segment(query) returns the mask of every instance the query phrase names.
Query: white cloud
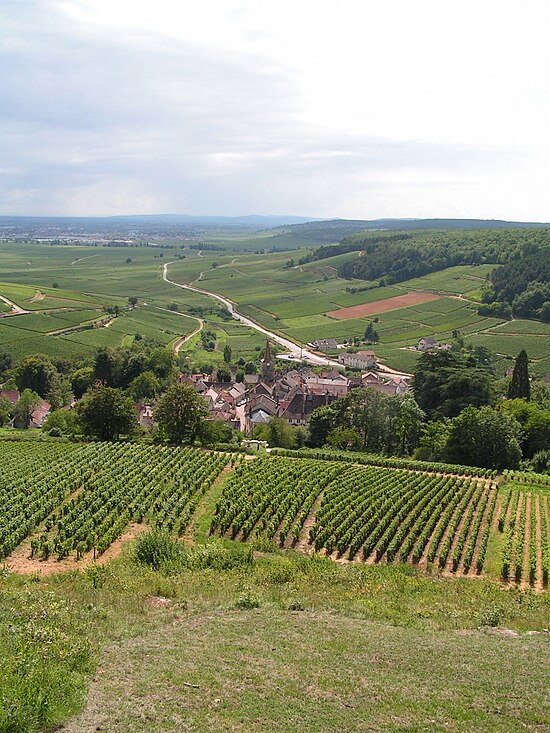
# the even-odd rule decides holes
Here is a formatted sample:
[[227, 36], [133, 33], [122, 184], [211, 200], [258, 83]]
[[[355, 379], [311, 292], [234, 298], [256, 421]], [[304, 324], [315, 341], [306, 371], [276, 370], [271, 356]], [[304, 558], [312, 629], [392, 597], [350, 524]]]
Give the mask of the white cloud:
[[550, 110], [546, 33], [550, 12], [544, 2], [520, 5], [509, 0], [474, 2], [344, 0], [337, 6], [328, 0], [257, 2], [253, 0], [203, 0], [200, 4], [163, 0], [79, 0], [18, 2], [6, 0], [0, 6], [0, 161], [1, 213], [82, 214], [173, 212], [204, 214], [279, 213], [358, 217], [397, 216], [472, 216], [547, 220], [549, 216], [545, 193], [550, 147], [547, 134]]

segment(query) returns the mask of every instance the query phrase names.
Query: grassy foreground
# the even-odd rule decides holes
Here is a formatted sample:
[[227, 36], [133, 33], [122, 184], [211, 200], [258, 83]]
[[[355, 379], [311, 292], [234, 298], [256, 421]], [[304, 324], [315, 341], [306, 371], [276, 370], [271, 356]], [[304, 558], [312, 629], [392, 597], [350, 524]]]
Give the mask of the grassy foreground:
[[254, 553], [241, 545], [216, 543], [208, 549], [198, 547], [160, 570], [136, 564], [129, 554], [105, 566], [38, 579], [5, 574], [0, 581], [0, 653], [5, 663], [0, 681], [0, 731], [14, 733], [57, 729], [72, 733], [105, 730], [111, 733], [189, 731], [295, 732], [408, 731], [492, 731], [549, 730], [550, 712], [546, 684], [550, 674], [549, 634], [539, 632], [550, 625], [550, 595], [507, 589], [483, 580], [429, 578], [406, 566], [342, 566], [321, 558], [310, 559], [291, 553]]

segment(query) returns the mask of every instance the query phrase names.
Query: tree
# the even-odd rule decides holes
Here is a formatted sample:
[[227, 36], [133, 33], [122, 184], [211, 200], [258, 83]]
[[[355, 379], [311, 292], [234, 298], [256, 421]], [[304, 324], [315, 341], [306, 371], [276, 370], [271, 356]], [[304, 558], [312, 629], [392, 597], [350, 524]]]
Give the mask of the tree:
[[13, 363], [13, 358], [11, 354], [0, 348], [0, 376], [2, 376], [6, 371], [12, 367]]
[[100, 349], [96, 355], [94, 366], [94, 377], [102, 382], [105, 386], [111, 386], [115, 383], [117, 367], [117, 359], [113, 349]]
[[414, 397], [421, 409], [431, 418], [457, 416], [467, 405], [479, 406], [490, 404], [493, 398], [491, 373], [486, 369], [478, 366], [474, 358], [454, 351], [437, 351], [425, 352], [420, 358], [413, 380]]
[[369, 343], [375, 343], [379, 341], [379, 336], [378, 332], [374, 329], [373, 322], [369, 320], [369, 323], [365, 331], [364, 336], [365, 340]]
[[88, 391], [76, 408], [78, 422], [84, 434], [105, 441], [117, 439], [121, 434], [128, 434], [132, 432], [136, 422], [136, 415], [132, 400], [120, 390], [112, 387], [98, 386]]
[[83, 395], [94, 383], [94, 369], [91, 367], [83, 367], [73, 372], [71, 376], [71, 387], [76, 398], [80, 399]]
[[27, 388], [22, 393], [18, 401], [15, 406], [14, 413], [15, 419], [20, 421], [27, 430], [30, 426], [32, 415], [41, 402], [41, 398], [39, 394]]
[[228, 343], [226, 344], [224, 348], [223, 355], [224, 360], [227, 365], [231, 362], [232, 354], [232, 350]]
[[253, 434], [254, 438], [267, 441], [270, 447], [295, 448], [296, 443], [296, 438], [295, 429], [288, 425], [283, 418], [273, 417], [268, 424], [257, 425], [254, 429]]
[[136, 296], [132, 296], [128, 298], [128, 301], [129, 305], [133, 308], [135, 308], [138, 302], [138, 297]]
[[71, 386], [68, 380], [64, 378], [55, 370], [51, 383], [50, 388], [46, 394], [46, 399], [54, 410], [59, 408], [69, 403], [71, 396]]
[[164, 347], [159, 347], [154, 349], [150, 356], [148, 367], [159, 379], [164, 380], [168, 379], [173, 374], [176, 364], [175, 357], [173, 351]]
[[528, 357], [525, 350], [521, 350], [516, 359], [508, 394], [508, 399], [523, 398], [529, 401], [530, 399], [530, 386], [528, 366]]
[[309, 445], [312, 447], [321, 447], [327, 442], [328, 436], [338, 425], [339, 417], [339, 411], [332, 405], [324, 405], [315, 409], [311, 414], [309, 424]]
[[390, 396], [385, 400], [384, 405], [387, 417], [385, 450], [390, 453], [400, 455], [408, 455], [412, 453], [418, 444], [422, 430], [422, 426], [425, 415], [411, 394]]
[[543, 409], [536, 402], [532, 401], [528, 402], [524, 399], [517, 398], [512, 400], [506, 400], [500, 405], [500, 409], [505, 413], [514, 417], [522, 427], [523, 431], [522, 440], [522, 448], [524, 457], [529, 458], [533, 457], [535, 453], [544, 450], [550, 449], [550, 409]]
[[229, 443], [233, 442], [234, 436], [234, 430], [226, 421], [219, 419], [215, 419], [211, 420], [204, 420], [202, 423], [199, 436], [202, 446], [213, 445], [219, 443]]
[[9, 400], [4, 397], [0, 397], [0, 428], [8, 423], [11, 416], [12, 410], [12, 406]]
[[545, 383], [541, 381], [535, 381], [531, 386], [531, 401], [536, 403], [543, 409], [550, 410], [550, 387]]
[[203, 421], [208, 413], [207, 403], [191, 386], [180, 384], [173, 384], [160, 399], [155, 412], [155, 417], [161, 429], [173, 443], [193, 443], [200, 431]]
[[217, 367], [216, 371], [217, 377], [217, 382], [227, 383], [231, 382], [232, 375], [230, 369], [228, 365], [224, 363]]
[[374, 452], [383, 450], [385, 443], [385, 429], [386, 417], [384, 407], [385, 396], [373, 388], [359, 388], [351, 391], [344, 401], [344, 417], [343, 424], [357, 431], [362, 437], [362, 447]]
[[65, 436], [73, 436], [78, 432], [77, 415], [75, 410], [60, 409], [54, 411], [49, 414], [43, 426], [43, 430], [49, 434], [56, 437]]
[[152, 371], [145, 371], [132, 380], [128, 388], [128, 392], [132, 399], [136, 402], [154, 397], [160, 393], [161, 387], [160, 381]]
[[40, 397], [45, 398], [53, 385], [55, 376], [57, 372], [49, 357], [43, 354], [35, 354], [23, 358], [15, 372], [15, 381], [19, 390], [22, 392], [27, 389], [37, 393]]
[[415, 453], [415, 458], [419, 460], [430, 461], [439, 461], [443, 460], [444, 451], [449, 437], [450, 424], [448, 420], [442, 421], [430, 421], [424, 425], [417, 449]]
[[445, 450], [445, 458], [451, 462], [497, 469], [514, 468], [518, 466], [522, 455], [520, 445], [522, 434], [521, 426], [515, 418], [500, 411], [487, 406], [477, 409], [470, 406], [465, 409], [455, 418], [451, 422], [448, 441]]
[[257, 365], [254, 361], [249, 361], [245, 363], [244, 368], [245, 374], [256, 374], [258, 370]]
[[361, 445], [361, 436], [357, 431], [350, 428], [346, 428], [341, 426], [335, 428], [328, 434], [326, 442], [333, 447], [345, 450], [350, 449], [358, 449]]

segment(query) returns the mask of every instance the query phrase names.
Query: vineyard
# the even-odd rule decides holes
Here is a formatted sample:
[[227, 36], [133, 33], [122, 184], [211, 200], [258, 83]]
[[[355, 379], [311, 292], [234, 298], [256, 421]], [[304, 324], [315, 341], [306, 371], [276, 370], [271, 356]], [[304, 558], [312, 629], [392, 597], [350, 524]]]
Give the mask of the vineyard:
[[88, 552], [100, 555], [121, 535], [130, 522], [140, 523], [144, 521], [178, 535], [183, 534], [201, 497], [210, 487], [230, 458], [229, 454], [214, 454], [191, 448], [182, 449], [128, 444], [95, 443], [81, 447], [71, 445], [3, 443], [0, 448], [4, 471], [0, 481], [0, 498], [3, 510], [0, 520], [0, 558], [6, 558], [29, 534], [31, 556], [46, 560], [52, 556], [62, 559], [72, 554], [78, 559]]
[[446, 575], [484, 575], [526, 587], [546, 588], [550, 573], [550, 476], [513, 472], [495, 478], [491, 471], [476, 476], [440, 470], [422, 471], [414, 462], [409, 468], [356, 464], [349, 460], [275, 455], [241, 461], [241, 456], [195, 449], [135, 444], [96, 443], [90, 444], [1, 442], [0, 453], [4, 470], [0, 480], [0, 558], [8, 558], [20, 545], [35, 562], [100, 556], [131, 527], [155, 526], [179, 537], [188, 536], [200, 501], [215, 485], [221, 485], [204, 505], [212, 507], [206, 517], [211, 534], [239, 541], [268, 541], [280, 547], [325, 554], [340, 562], [406, 562]]

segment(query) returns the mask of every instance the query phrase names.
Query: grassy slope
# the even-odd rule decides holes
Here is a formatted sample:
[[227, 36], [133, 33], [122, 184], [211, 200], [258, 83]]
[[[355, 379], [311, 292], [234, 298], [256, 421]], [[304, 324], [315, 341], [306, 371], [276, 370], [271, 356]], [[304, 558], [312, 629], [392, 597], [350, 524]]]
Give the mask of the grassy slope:
[[[56, 668], [57, 701], [51, 698], [50, 722], [66, 716], [79, 702], [86, 673], [93, 679], [84, 711], [62, 729], [80, 733], [102, 729], [115, 733], [146, 731], [325, 731], [518, 731], [530, 727], [542, 730], [550, 724], [550, 712], [543, 682], [549, 673], [546, 635], [505, 636], [478, 625], [491, 621], [524, 631], [549, 626], [548, 596], [508, 591], [484, 581], [429, 579], [406, 567], [342, 567], [325, 560], [306, 560], [289, 553], [263, 556], [252, 564], [225, 571], [192, 570], [169, 576], [135, 566], [129, 559], [115, 561], [104, 569], [51, 577], [40, 581], [11, 577], [0, 582], [1, 627], [5, 630], [32, 607], [45, 609], [42, 617], [34, 615], [33, 634], [40, 640], [43, 627], [59, 628], [82, 647], [89, 643], [95, 651], [96, 674], [88, 657], [75, 667], [73, 658]], [[237, 609], [236, 603], [244, 597], [258, 601], [259, 609]], [[152, 595], [168, 599], [159, 607], [149, 600]], [[53, 613], [59, 603], [64, 603], [64, 615]], [[3, 726], [0, 730], [36, 730]]]

